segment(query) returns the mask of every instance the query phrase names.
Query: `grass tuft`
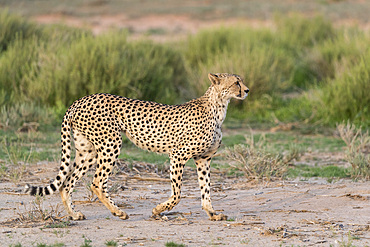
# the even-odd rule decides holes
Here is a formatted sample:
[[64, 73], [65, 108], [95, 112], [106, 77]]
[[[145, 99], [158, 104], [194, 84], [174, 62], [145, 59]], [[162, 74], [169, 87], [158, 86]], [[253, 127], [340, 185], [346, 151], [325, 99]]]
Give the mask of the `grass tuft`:
[[185, 247], [185, 245], [183, 244], [178, 244], [172, 241], [168, 242], [166, 242], [165, 246], [168, 247]]
[[106, 246], [109, 247], [113, 247], [117, 246], [118, 242], [117, 244], [117, 241], [112, 240], [108, 241], [108, 239], [105, 243]]
[[275, 154], [267, 151], [266, 148], [266, 139], [262, 137], [256, 143], [253, 134], [250, 137], [246, 137], [247, 145], [235, 145], [234, 147], [226, 149], [226, 152], [224, 156], [227, 160], [233, 161], [233, 163], [229, 163], [229, 166], [244, 173], [248, 178], [257, 180], [265, 179], [269, 180], [273, 178], [277, 178], [282, 179], [286, 174], [288, 170], [288, 166], [291, 161], [300, 157], [302, 153], [301, 149], [292, 146], [289, 152]]
[[366, 180], [370, 178], [370, 137], [368, 131], [363, 132], [361, 128], [356, 128], [356, 126], [348, 122], [346, 124], [342, 123], [337, 126], [337, 129], [341, 138], [346, 144], [346, 160], [350, 163], [352, 167], [351, 174], [352, 178], [356, 179], [361, 178], [366, 179]]
[[92, 240], [91, 240], [83, 235], [84, 241], [85, 242], [81, 245], [79, 246], [82, 247], [92, 247], [91, 242], [92, 244]]

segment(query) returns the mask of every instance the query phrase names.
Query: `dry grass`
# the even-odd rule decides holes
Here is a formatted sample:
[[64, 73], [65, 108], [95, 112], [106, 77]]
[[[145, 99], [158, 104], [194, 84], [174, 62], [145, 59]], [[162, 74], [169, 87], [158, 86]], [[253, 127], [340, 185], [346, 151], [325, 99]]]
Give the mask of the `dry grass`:
[[50, 206], [47, 210], [43, 204], [43, 197], [37, 196], [34, 201], [30, 202], [29, 205], [22, 203], [23, 209], [18, 207], [18, 212], [16, 213], [17, 217], [13, 219], [8, 220], [4, 222], [1, 222], [1, 225], [9, 227], [22, 227], [26, 228], [30, 227], [43, 226], [46, 228], [61, 228], [70, 225], [69, 221], [64, 221], [61, 219], [65, 218], [61, 216], [62, 211], [59, 204], [55, 206]]
[[337, 129], [341, 138], [346, 144], [346, 160], [351, 164], [352, 168], [351, 174], [352, 178], [357, 179], [362, 178], [366, 180], [370, 178], [370, 138], [368, 130], [364, 131], [360, 128], [356, 128], [356, 126], [348, 122], [346, 124], [342, 123], [337, 126]]
[[227, 159], [232, 161], [229, 165], [230, 167], [243, 172], [248, 178], [258, 180], [277, 178], [282, 179], [287, 173], [290, 162], [298, 158], [302, 155], [302, 151], [292, 146], [287, 152], [275, 154], [266, 150], [266, 139], [262, 136], [256, 143], [253, 134], [249, 137], [246, 137], [246, 145], [236, 145], [232, 148], [227, 149], [224, 157]]

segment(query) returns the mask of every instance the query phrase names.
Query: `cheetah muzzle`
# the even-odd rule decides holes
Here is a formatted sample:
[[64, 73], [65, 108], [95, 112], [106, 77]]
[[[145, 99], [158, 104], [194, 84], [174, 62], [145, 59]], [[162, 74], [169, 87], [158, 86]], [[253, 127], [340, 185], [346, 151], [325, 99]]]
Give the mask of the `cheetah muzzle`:
[[[74, 102], [68, 109], [63, 119], [61, 130], [62, 153], [60, 169], [56, 178], [51, 184], [45, 187], [26, 185], [26, 191], [31, 195], [49, 195], [59, 190], [64, 205], [71, 219], [76, 220], [86, 219], [83, 214], [74, 210], [71, 197], [75, 183], [96, 163], [96, 171], [91, 186], [92, 190], [103, 204], [110, 210], [112, 214], [122, 219], [127, 219], [128, 215], [117, 207], [107, 192], [107, 182], [122, 146], [121, 133], [125, 134], [134, 144], [143, 149], [154, 152], [167, 154], [170, 159], [170, 175], [172, 192], [170, 198], [166, 201], [157, 205], [152, 211], [154, 217], [167, 210], [170, 210], [179, 203], [182, 184], [182, 178], [184, 165], [189, 159], [193, 158], [196, 164], [199, 184], [201, 192], [201, 204], [211, 220], [226, 220], [227, 216], [216, 213], [211, 204], [210, 189], [210, 162], [220, 145], [222, 137], [221, 126], [225, 118], [228, 105], [231, 98], [243, 100], [248, 94], [249, 90], [238, 75], [222, 73], [223, 74], [209, 74], [208, 76], [212, 84], [203, 96], [180, 105], [167, 105], [107, 94], [97, 94], [86, 96]], [[73, 135], [76, 154], [75, 162], [71, 163], [71, 131]]]

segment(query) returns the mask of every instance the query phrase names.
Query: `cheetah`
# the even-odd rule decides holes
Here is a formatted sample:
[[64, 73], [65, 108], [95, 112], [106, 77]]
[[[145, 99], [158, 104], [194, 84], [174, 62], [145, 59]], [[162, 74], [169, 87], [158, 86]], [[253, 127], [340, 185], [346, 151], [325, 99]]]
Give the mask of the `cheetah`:
[[[107, 182], [121, 149], [122, 143], [121, 134], [122, 132], [137, 146], [145, 150], [169, 155], [170, 161], [170, 177], [172, 193], [168, 200], [157, 205], [152, 211], [153, 216], [157, 217], [163, 212], [171, 209], [179, 203], [182, 184], [183, 170], [186, 162], [191, 158], [195, 161], [201, 193], [201, 205], [211, 220], [226, 220], [227, 216], [221, 213], [217, 215], [211, 204], [210, 189], [210, 160], [220, 146], [222, 137], [221, 126], [226, 116], [227, 108], [231, 98], [243, 100], [247, 97], [249, 90], [244, 84], [240, 76], [234, 74], [222, 73], [213, 74], [208, 75], [211, 84], [205, 94], [201, 97], [179, 105], [168, 105], [102, 93], [86, 96], [74, 102], [68, 109], [63, 119], [61, 130], [61, 137], [62, 151], [60, 168], [55, 180], [47, 186], [38, 186], [26, 185], [25, 190], [28, 194], [44, 196], [59, 191], [64, 205], [71, 219], [76, 220], [86, 219], [82, 213], [74, 210], [71, 197], [75, 183], [96, 163], [96, 169], [90, 189], [95, 193], [101, 202], [110, 210], [112, 214], [122, 219], [128, 219], [128, 214], [117, 207], [109, 195], [107, 189]], [[71, 163], [71, 138], [72, 134], [76, 151], [75, 162]]]

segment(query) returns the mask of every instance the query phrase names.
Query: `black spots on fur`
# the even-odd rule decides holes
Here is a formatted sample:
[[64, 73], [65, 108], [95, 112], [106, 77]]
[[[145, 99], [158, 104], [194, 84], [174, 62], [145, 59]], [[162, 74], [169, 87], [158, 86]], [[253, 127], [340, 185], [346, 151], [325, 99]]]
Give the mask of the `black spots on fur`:
[[37, 192], [37, 187], [33, 186], [31, 188], [30, 195], [35, 196]]
[[54, 184], [51, 184], [50, 187], [52, 190], [52, 191], [56, 191], [57, 189]]
[[44, 188], [45, 194], [46, 195], [50, 195], [50, 192], [48, 188], [46, 187]]

